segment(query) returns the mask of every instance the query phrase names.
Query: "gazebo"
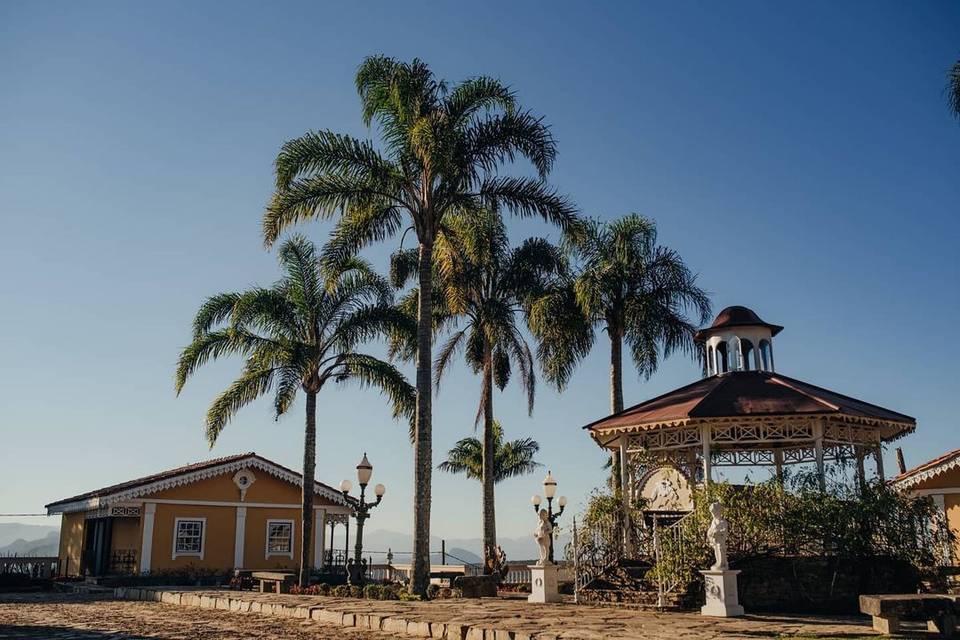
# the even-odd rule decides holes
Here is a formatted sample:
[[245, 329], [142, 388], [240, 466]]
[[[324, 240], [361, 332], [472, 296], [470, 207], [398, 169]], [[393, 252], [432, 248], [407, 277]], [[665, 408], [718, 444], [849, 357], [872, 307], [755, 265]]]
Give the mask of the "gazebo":
[[695, 334], [706, 355], [705, 377], [697, 381], [584, 426], [597, 444], [608, 450], [619, 462], [624, 510], [628, 513], [638, 497], [645, 496], [652, 511], [682, 512], [692, 508], [690, 488], [695, 484], [712, 482], [714, 467], [769, 467], [782, 479], [785, 465], [814, 464], [823, 489], [825, 485], [825, 463], [836, 460], [855, 460], [858, 481], [865, 482], [864, 458], [873, 456], [877, 477], [884, 479], [882, 446], [915, 430], [916, 422], [911, 417], [777, 373], [774, 366], [773, 339], [784, 327], [767, 323], [747, 307], [733, 306], [722, 310], [712, 325]]

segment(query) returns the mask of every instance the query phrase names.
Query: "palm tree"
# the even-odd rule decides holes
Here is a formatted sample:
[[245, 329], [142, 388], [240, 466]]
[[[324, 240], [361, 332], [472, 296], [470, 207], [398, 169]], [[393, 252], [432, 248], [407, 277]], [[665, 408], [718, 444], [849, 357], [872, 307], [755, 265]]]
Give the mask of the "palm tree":
[[306, 404], [302, 491], [302, 534], [299, 581], [302, 588], [308, 584], [312, 535], [316, 437], [316, 397], [327, 383], [351, 380], [380, 389], [392, 402], [395, 416], [412, 416], [415, 399], [414, 389], [393, 365], [355, 350], [358, 345], [378, 335], [401, 329], [410, 320], [391, 306], [392, 292], [388, 282], [358, 258], [349, 259], [334, 267], [320, 264], [315, 246], [300, 236], [282, 243], [278, 255], [284, 276], [270, 288], [254, 288], [244, 292], [223, 293], [210, 297], [199, 309], [193, 324], [193, 341], [182, 351], [176, 373], [175, 387], [178, 395], [187, 380], [204, 362], [236, 354], [246, 358], [242, 375], [212, 402], [206, 417], [206, 437], [211, 447], [238, 409], [273, 391], [276, 418], [288, 411], [300, 390], [305, 394]]
[[948, 83], [946, 89], [947, 96], [950, 109], [954, 116], [960, 119], [960, 60], [957, 60], [953, 65], [948, 73]]
[[[531, 311], [531, 328], [541, 341], [540, 354], [548, 379], [562, 389], [568, 381], [576, 365], [593, 347], [596, 327], [604, 329], [610, 342], [611, 413], [623, 411], [622, 355], [624, 340], [628, 345], [636, 370], [647, 379], [657, 370], [661, 358], [679, 350], [695, 357], [697, 353], [693, 340], [696, 326], [687, 315], [691, 311], [701, 324], [710, 317], [711, 307], [708, 296], [696, 283], [696, 278], [676, 252], [658, 245], [655, 222], [637, 214], [630, 214], [609, 223], [591, 220], [586, 231], [567, 244], [582, 264], [580, 272], [567, 286], [540, 300]], [[615, 463], [612, 482], [615, 491], [619, 491], [619, 472]]]
[[[501, 217], [493, 211], [450, 214], [434, 249], [435, 324], [438, 329], [446, 325], [457, 328], [442, 346], [435, 363], [435, 383], [437, 387], [455, 356], [462, 351], [467, 363], [475, 373], [481, 374], [481, 392], [475, 423], [483, 422], [482, 454], [483, 516], [483, 544], [485, 560], [494, 559], [497, 548], [494, 488], [495, 481], [494, 460], [496, 448], [494, 426], [493, 388], [503, 390], [517, 368], [520, 382], [527, 394], [528, 412], [532, 413], [535, 394], [535, 370], [533, 354], [521, 332], [517, 319], [537, 296], [542, 295], [553, 278], [564, 270], [565, 263], [559, 250], [542, 238], [528, 239], [517, 248], [511, 249], [505, 226]], [[416, 257], [414, 249], [394, 254], [391, 267], [394, 286], [401, 287], [411, 275]], [[416, 291], [411, 291], [401, 305], [411, 314], [416, 308]]]
[[[311, 218], [339, 217], [327, 249], [332, 258], [355, 254], [366, 244], [392, 236], [406, 227], [414, 231], [418, 241], [418, 278], [416, 406], [414, 424], [414, 548], [411, 590], [424, 595], [429, 581], [429, 546], [432, 457], [432, 337], [433, 297], [431, 267], [435, 241], [450, 214], [487, 208], [543, 218], [569, 230], [577, 223], [575, 208], [544, 182], [557, 154], [554, 139], [542, 119], [518, 108], [514, 92], [497, 80], [483, 76], [465, 80], [452, 88], [435, 76], [425, 63], [416, 59], [408, 64], [383, 55], [365, 58], [355, 77], [365, 124], [376, 122], [379, 128], [382, 152], [369, 141], [327, 131], [312, 131], [284, 144], [276, 160], [276, 191], [262, 219], [265, 244], [271, 245], [285, 228]], [[498, 169], [505, 163], [512, 163], [519, 155], [529, 160], [538, 173], [538, 178], [499, 176]]]
[[[534, 460], [535, 454], [539, 452], [539, 444], [531, 438], [526, 438], [507, 442], [503, 441], [504, 434], [499, 420], [493, 423], [493, 443], [495, 451], [493, 480], [497, 484], [509, 478], [530, 474], [542, 465]], [[471, 479], [482, 480], [484, 463], [483, 444], [479, 439], [470, 437], [459, 440], [447, 454], [447, 459], [438, 466], [439, 470], [455, 474], [464, 474]]]

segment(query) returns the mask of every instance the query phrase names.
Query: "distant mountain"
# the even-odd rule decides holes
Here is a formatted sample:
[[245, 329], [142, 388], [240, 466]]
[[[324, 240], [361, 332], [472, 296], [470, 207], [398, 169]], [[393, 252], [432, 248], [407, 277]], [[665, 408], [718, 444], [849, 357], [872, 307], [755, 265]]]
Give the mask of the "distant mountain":
[[[413, 542], [412, 535], [388, 530], [364, 531], [364, 556], [373, 558], [374, 563], [381, 563], [385, 561], [385, 554], [388, 549], [392, 550], [395, 563], [409, 563]], [[481, 538], [461, 539], [446, 539], [447, 563], [458, 564], [462, 561], [477, 563], [481, 563], [482, 543]], [[498, 542], [507, 554], [508, 561], [515, 562], [534, 560], [538, 558], [538, 548], [532, 536], [517, 538], [498, 537]], [[431, 563], [440, 563], [441, 538], [431, 536]], [[561, 551], [570, 540], [568, 535], [558, 535], [555, 544], [558, 556], [563, 555]], [[339, 529], [333, 545], [337, 549], [343, 549], [342, 529]], [[350, 552], [353, 553], [353, 537], [350, 541]]]
[[59, 531], [50, 531], [45, 537], [35, 540], [27, 540], [20, 538], [0, 548], [0, 556], [16, 555], [23, 556], [54, 556], [58, 555], [59, 538]]
[[20, 540], [30, 541], [43, 539], [51, 532], [59, 532], [59, 526], [26, 524], [15, 522], [4, 522], [0, 524], [0, 548], [10, 544], [15, 541]]

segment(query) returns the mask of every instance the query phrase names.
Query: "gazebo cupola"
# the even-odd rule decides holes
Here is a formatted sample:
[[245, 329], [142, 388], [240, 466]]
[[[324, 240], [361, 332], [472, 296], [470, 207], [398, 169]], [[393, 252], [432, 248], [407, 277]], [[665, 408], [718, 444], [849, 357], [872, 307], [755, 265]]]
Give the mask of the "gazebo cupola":
[[730, 306], [720, 312], [711, 326], [696, 332], [695, 341], [703, 343], [706, 357], [706, 375], [711, 376], [726, 373], [730, 371], [775, 371], [772, 340], [784, 327], [766, 323], [752, 310], [743, 306]]

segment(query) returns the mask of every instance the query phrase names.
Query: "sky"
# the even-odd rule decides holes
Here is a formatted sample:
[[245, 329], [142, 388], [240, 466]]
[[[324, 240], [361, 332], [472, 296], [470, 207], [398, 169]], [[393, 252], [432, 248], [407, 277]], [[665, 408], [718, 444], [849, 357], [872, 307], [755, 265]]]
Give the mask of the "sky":
[[[207, 366], [175, 397], [172, 371], [197, 307], [207, 295], [274, 281], [277, 257], [261, 247], [260, 219], [272, 187], [272, 162], [282, 142], [315, 128], [371, 137], [361, 120], [352, 76], [365, 55], [422, 58], [450, 82], [485, 73], [513, 86], [522, 105], [545, 117], [558, 141], [559, 157], [549, 180], [588, 215], [608, 220], [633, 211], [656, 219], [661, 243], [678, 250], [711, 294], [715, 310], [737, 303], [786, 328], [775, 340], [777, 371], [917, 417], [918, 431], [900, 443], [910, 467], [960, 445], [957, 416], [960, 303], [960, 123], [949, 115], [943, 93], [947, 68], [960, 56], [960, 4], [946, 2], [508, 3], [4, 2], [0, 10], [0, 513], [37, 513], [52, 500], [209, 457], [252, 451], [294, 468], [301, 463], [303, 404], [276, 422], [268, 399], [243, 409], [211, 450], [204, 439], [203, 418], [209, 402], [240, 369], [236, 360]], [[532, 418], [517, 388], [496, 395], [495, 408], [509, 438], [534, 437], [541, 445], [541, 472], [497, 485], [498, 528], [501, 536], [529, 535], [535, 524], [529, 501], [549, 467], [575, 511], [604, 479], [604, 454], [580, 428], [609, 412], [607, 348], [601, 339], [562, 395], [541, 381]], [[317, 478], [335, 486], [366, 452], [387, 495], [367, 527], [412, 531], [412, 453], [405, 431], [376, 393], [347, 386], [325, 389], [319, 398]], [[460, 364], [434, 398], [434, 462], [460, 438], [471, 435], [480, 380]], [[480, 487], [475, 481], [435, 472], [432, 533], [447, 537], [480, 537]], [[698, 366], [674, 356], [648, 381], [627, 369], [624, 399], [631, 405], [699, 378]], [[510, 220], [514, 241], [533, 235], [559, 236], [545, 223]], [[381, 269], [398, 238], [364, 252]], [[298, 230], [322, 243], [330, 225], [314, 223]], [[55, 525], [45, 518], [0, 518]]]

